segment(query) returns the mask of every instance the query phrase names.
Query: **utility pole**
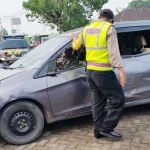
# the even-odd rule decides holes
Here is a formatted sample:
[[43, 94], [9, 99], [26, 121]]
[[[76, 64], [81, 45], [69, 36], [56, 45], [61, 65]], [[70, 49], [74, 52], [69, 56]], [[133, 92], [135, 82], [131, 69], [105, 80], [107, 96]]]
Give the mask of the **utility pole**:
[[13, 33], [13, 23], [12, 18], [10, 18], [12, 30], [12, 35]]
[[28, 31], [30, 35], [30, 28], [28, 19], [25, 20], [27, 20], [28, 28], [29, 31]]

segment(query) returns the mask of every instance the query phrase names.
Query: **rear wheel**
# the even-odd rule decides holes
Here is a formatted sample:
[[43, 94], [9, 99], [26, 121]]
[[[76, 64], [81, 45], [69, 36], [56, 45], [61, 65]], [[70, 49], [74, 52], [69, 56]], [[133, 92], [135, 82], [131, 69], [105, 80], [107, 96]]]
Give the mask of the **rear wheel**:
[[15, 102], [5, 108], [4, 109], [1, 114], [0, 123], [0, 132], [2, 137], [8, 142], [12, 144], [18, 144], [16, 145], [26, 144], [35, 141], [42, 133], [44, 126], [44, 118], [42, 113], [40, 109], [34, 104], [30, 102]]

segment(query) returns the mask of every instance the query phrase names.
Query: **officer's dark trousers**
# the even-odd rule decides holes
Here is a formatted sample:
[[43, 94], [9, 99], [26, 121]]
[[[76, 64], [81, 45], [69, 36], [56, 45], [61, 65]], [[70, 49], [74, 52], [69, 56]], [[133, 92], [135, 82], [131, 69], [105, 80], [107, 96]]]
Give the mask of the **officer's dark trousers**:
[[[123, 109], [125, 102], [125, 98], [124, 93], [122, 87], [117, 78], [115, 73], [112, 71], [97, 71], [87, 70], [88, 81], [91, 88], [92, 94], [92, 110], [95, 128], [95, 130], [99, 131], [107, 131], [109, 132], [113, 130], [117, 125], [119, 121], [121, 113]], [[103, 117], [104, 115], [104, 109], [106, 105], [107, 101], [108, 99], [108, 107], [107, 116]]]

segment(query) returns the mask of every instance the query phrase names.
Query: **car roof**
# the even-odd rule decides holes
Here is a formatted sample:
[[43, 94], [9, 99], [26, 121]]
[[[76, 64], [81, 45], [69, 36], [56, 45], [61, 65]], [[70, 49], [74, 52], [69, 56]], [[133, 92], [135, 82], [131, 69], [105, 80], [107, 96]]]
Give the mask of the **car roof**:
[[[131, 31], [140, 30], [149, 29], [150, 31], [150, 21], [146, 20], [142, 20], [144, 21], [129, 21], [115, 22], [114, 25], [116, 29], [118, 32], [118, 33], [121, 32], [126, 32], [130, 31], [131, 33]], [[71, 30], [70, 30], [59, 35], [57, 36], [70, 36], [72, 32], [73, 33], [78, 34], [82, 31], [83, 27], [79, 28], [78, 28]]]
[[150, 26], [150, 21], [146, 20], [141, 20], [143, 21], [129, 21], [115, 22], [114, 24], [116, 28], [125, 27], [137, 27]]

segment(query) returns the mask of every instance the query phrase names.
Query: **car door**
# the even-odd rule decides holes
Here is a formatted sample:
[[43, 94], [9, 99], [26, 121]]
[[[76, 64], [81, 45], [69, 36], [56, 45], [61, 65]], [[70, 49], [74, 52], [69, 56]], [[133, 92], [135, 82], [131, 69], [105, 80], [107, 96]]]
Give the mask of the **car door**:
[[[91, 95], [90, 88], [87, 81], [85, 69], [85, 66], [80, 67], [73, 69], [69, 70], [65, 70], [54, 76], [48, 76], [47, 79], [48, 89], [48, 93], [50, 101], [51, 106], [54, 116], [67, 116], [90, 112], [91, 108]], [[55, 66], [56, 60], [55, 63], [53, 63]]]
[[[122, 60], [126, 76], [126, 84], [124, 88], [123, 89], [125, 94], [126, 100], [126, 104], [127, 106], [131, 106], [140, 103], [138, 104], [142, 103], [147, 102], [147, 101], [150, 97], [150, 87], [149, 89], [150, 81], [150, 69], [149, 65], [150, 61], [150, 54], [143, 53], [141, 54], [140, 54], [132, 56], [128, 56], [127, 58], [123, 58]], [[115, 71], [119, 80], [119, 73], [117, 69]]]
[[134, 76], [137, 80], [136, 88], [135, 101], [139, 101], [136, 103], [141, 103], [148, 102], [150, 97], [150, 64], [149, 66], [150, 62], [150, 53], [142, 53], [141, 55], [137, 56], [134, 58], [135, 66], [134, 65], [135, 69], [136, 75]]
[[[71, 70], [67, 70], [58, 74], [55, 76], [48, 76], [48, 93], [52, 110], [54, 114], [54, 116], [59, 116], [66, 115], [64, 116], [70, 115], [74, 115], [89, 112], [91, 111], [91, 93], [86, 76], [85, 67], [81, 67], [76, 69]], [[131, 103], [137, 100], [137, 89], [138, 77], [136, 73], [137, 67], [136, 63], [136, 59], [133, 57], [129, 57], [127, 58], [123, 58], [122, 61], [124, 68], [126, 76], [126, 81], [127, 79], [126, 85], [123, 89], [125, 94], [126, 99], [126, 103], [130, 104]], [[115, 74], [116, 73], [118, 80], [120, 80], [119, 75], [118, 69], [114, 69]]]
[[[134, 56], [130, 56], [122, 58], [122, 62], [124, 69], [126, 77], [126, 83], [125, 87], [123, 87], [124, 92], [126, 99], [126, 103], [128, 103], [133, 102], [137, 100], [137, 95], [136, 97], [137, 91], [137, 85], [138, 81], [137, 70], [137, 66], [138, 68], [137, 62]], [[120, 81], [119, 73], [118, 69], [116, 69], [114, 70], [117, 76], [119, 81]]]

